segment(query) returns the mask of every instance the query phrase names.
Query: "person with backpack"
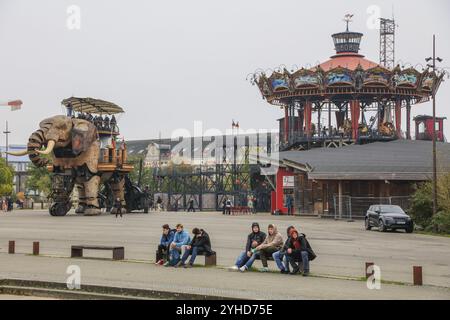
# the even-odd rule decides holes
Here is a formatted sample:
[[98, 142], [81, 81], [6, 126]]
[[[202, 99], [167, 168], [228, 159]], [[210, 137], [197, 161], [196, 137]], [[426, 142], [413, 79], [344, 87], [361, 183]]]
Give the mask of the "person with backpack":
[[[183, 266], [185, 268], [192, 268], [193, 265], [196, 258], [197, 254], [203, 253], [207, 256], [215, 253], [212, 251], [210, 238], [208, 234], [205, 230], [197, 228], [192, 229], [193, 236], [192, 241], [185, 247], [185, 251], [181, 259], [175, 267]], [[187, 265], [186, 262], [188, 258], [190, 254], [191, 256]]]
[[250, 267], [252, 265], [257, 256], [258, 255], [253, 255], [253, 252], [256, 247], [262, 243], [263, 243], [266, 237], [266, 234], [260, 230], [260, 226], [257, 222], [253, 222], [251, 227], [253, 231], [247, 236], [247, 240], [246, 244], [245, 249], [238, 257], [234, 265], [229, 270], [238, 270], [243, 271], [247, 270], [246, 263], [249, 263]]
[[157, 254], [157, 260], [156, 264], [158, 265], [162, 265], [167, 261], [169, 260], [169, 247], [173, 240], [176, 231], [175, 229], [171, 229], [169, 225], [165, 223], [162, 227], [162, 234], [160, 240], [160, 244], [158, 245]]
[[288, 274], [290, 271], [289, 264], [287, 260], [286, 253], [290, 240], [291, 242], [290, 235], [290, 231], [295, 228], [292, 225], [287, 228], [286, 233], [287, 231], [287, 239], [282, 247], [279, 251], [274, 252], [272, 256], [277, 266], [282, 274]]
[[293, 269], [291, 274], [295, 274], [299, 272], [300, 268], [296, 262], [302, 262], [303, 269], [302, 276], [308, 276], [310, 271], [309, 265], [309, 261], [314, 259], [315, 255], [311, 248], [308, 244], [306, 238], [304, 234], [299, 234], [297, 230], [294, 228], [290, 230], [290, 239], [286, 253], [287, 253], [287, 258]]
[[231, 214], [232, 202], [230, 199], [227, 199], [225, 203], [225, 214], [226, 214], [230, 215]]

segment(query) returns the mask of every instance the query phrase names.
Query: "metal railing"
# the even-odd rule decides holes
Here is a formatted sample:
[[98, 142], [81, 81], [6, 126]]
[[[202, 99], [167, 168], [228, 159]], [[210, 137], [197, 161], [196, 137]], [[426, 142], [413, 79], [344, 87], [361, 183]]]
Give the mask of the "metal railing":
[[334, 219], [344, 219], [348, 220], [359, 219], [363, 219], [367, 211], [371, 205], [382, 204], [397, 205], [401, 207], [405, 212], [410, 207], [411, 197], [409, 196], [402, 196], [380, 197], [358, 197], [345, 195], [341, 196], [341, 200], [339, 200], [339, 195], [333, 195], [334, 211]]

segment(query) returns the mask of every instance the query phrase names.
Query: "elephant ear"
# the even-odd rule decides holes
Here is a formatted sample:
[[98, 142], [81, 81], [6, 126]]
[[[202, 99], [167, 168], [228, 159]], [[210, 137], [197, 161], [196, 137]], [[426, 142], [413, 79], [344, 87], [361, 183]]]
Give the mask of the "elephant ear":
[[98, 139], [98, 135], [96, 127], [88, 121], [80, 119], [73, 119], [73, 126], [71, 134], [72, 136], [72, 149], [75, 154], [79, 154], [85, 151]]

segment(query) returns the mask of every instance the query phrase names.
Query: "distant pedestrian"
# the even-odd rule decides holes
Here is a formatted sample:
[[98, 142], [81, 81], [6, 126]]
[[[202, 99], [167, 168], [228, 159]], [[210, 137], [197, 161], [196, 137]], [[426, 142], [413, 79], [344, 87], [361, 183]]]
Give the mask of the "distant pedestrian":
[[292, 195], [288, 194], [286, 198], [286, 206], [288, 209], [288, 215], [293, 215], [293, 211], [294, 201]]
[[162, 209], [162, 199], [159, 195], [156, 202], [157, 210], [157, 211], [161, 211]]
[[225, 205], [225, 214], [226, 214], [230, 215], [231, 213], [232, 205], [232, 201], [229, 199], [227, 199]]
[[115, 216], [117, 218], [119, 214], [122, 219], [123, 214], [122, 213], [122, 204], [119, 197], [118, 199], [117, 197], [116, 201], [115, 206], [117, 210]]
[[188, 208], [187, 212], [195, 212], [194, 204], [194, 200], [192, 199], [189, 200]]

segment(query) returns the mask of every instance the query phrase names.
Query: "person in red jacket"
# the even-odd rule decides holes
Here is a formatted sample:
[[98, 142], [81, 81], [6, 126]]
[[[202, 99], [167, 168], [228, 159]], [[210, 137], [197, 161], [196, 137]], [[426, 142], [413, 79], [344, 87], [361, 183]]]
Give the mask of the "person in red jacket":
[[309, 258], [308, 254], [306, 241], [303, 235], [299, 235], [298, 231], [294, 227], [290, 231], [290, 240], [286, 254], [288, 261], [293, 268], [292, 274], [296, 274], [300, 269], [298, 263], [302, 262], [303, 267], [303, 271], [302, 276], [309, 276]]

